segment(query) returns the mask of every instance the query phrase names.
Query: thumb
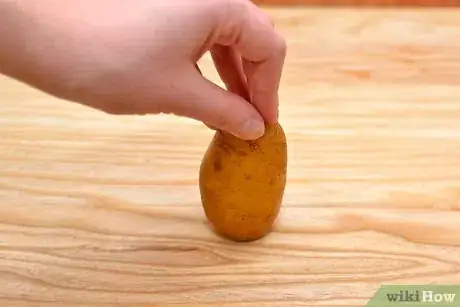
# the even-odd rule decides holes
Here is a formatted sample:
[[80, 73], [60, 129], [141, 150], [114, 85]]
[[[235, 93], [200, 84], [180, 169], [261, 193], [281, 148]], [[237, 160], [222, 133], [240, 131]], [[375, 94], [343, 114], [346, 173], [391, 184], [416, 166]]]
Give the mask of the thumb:
[[180, 81], [176, 80], [181, 86], [168, 94], [168, 102], [166, 112], [195, 119], [204, 123], [207, 125], [219, 130], [223, 130], [239, 138], [246, 140], [255, 140], [263, 135], [265, 129], [264, 120], [254, 106], [240, 96], [225, 90], [203, 77], [197, 69], [191, 65], [181, 72], [180, 77]]

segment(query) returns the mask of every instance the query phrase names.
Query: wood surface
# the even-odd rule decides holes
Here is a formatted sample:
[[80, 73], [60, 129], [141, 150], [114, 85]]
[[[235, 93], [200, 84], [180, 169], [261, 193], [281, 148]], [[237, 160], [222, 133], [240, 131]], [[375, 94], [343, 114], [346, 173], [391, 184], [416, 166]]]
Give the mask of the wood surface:
[[[262, 240], [251, 243], [232, 243], [214, 235], [207, 224], [201, 207], [197, 181], [200, 161], [214, 133], [195, 121], [169, 116], [125, 117], [109, 116], [82, 106], [58, 100], [6, 78], [0, 79], [0, 306], [197, 306], [363, 306], [381, 284], [460, 283], [460, 12], [454, 10], [380, 11], [273, 9], [268, 11], [288, 43], [288, 55], [281, 88], [281, 122], [288, 136], [289, 154], [288, 181], [282, 210], [274, 232]], [[208, 56], [200, 62], [203, 74], [221, 85]]]
[[361, 7], [378, 6], [407, 7], [445, 7], [460, 6], [460, 0], [251, 0], [258, 5], [271, 6], [310, 6], [357, 6]]

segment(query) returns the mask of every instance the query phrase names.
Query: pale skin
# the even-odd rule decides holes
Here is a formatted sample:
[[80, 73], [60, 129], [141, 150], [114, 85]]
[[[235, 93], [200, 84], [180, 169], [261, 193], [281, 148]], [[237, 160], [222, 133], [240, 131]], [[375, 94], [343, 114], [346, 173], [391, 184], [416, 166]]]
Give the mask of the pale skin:
[[[283, 38], [275, 29], [269, 17], [249, 0], [66, 0], [1, 0], [0, 5], [0, 73], [60, 98], [77, 103], [111, 114], [124, 114], [141, 115], [165, 113], [188, 117], [248, 140], [258, 139], [264, 132], [264, 123], [276, 123], [278, 119], [278, 90], [286, 53], [286, 44]], [[227, 89], [222, 89], [202, 76], [196, 66], [197, 61], [209, 50], [217, 70]]]

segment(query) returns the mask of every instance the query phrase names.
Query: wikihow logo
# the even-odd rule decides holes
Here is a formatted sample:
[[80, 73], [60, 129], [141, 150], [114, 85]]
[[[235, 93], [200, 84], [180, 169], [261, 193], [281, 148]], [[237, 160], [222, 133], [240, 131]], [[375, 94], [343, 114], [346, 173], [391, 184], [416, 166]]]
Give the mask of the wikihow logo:
[[385, 285], [380, 288], [367, 304], [366, 307], [385, 307], [412, 306], [416, 307], [420, 306], [429, 307], [460, 307], [460, 285]]

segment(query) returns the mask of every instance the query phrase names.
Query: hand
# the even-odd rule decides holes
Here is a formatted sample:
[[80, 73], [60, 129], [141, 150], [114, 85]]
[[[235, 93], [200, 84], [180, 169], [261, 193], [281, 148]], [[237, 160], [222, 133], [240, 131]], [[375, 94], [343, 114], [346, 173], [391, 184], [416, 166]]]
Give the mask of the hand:
[[[256, 139], [264, 133], [264, 122], [276, 123], [278, 119], [278, 88], [286, 51], [285, 41], [274, 29], [269, 17], [248, 0], [97, 0], [62, 1], [58, 0], [36, 1], [9, 1], [8, 8], [0, 7], [0, 40], [7, 45], [0, 53], [0, 71], [55, 96], [86, 105], [111, 114], [148, 114], [169, 113], [196, 119], [216, 128], [225, 130], [243, 139]], [[208, 50], [211, 54], [217, 70], [228, 91], [224, 90], [204, 78], [196, 68], [196, 63]]]

